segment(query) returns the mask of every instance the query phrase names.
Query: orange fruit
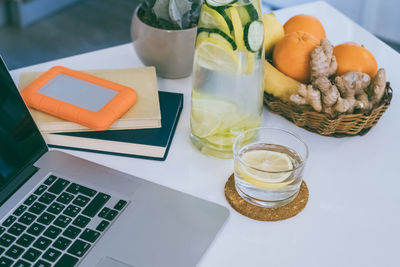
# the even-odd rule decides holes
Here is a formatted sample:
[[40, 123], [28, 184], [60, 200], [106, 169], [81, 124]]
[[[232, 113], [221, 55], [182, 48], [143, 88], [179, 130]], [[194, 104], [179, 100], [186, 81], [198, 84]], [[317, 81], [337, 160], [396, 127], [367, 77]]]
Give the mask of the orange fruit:
[[320, 40], [326, 37], [326, 36], [324, 28], [321, 23], [316, 17], [309, 15], [300, 14], [292, 17], [284, 24], [284, 30], [286, 34], [297, 31], [302, 31], [307, 32], [313, 35], [318, 39]]
[[364, 47], [352, 42], [336, 45], [333, 50], [333, 53], [336, 58], [338, 65], [337, 71], [337, 75], [342, 75], [346, 73], [351, 71], [360, 72], [368, 74], [372, 78], [377, 72], [378, 67], [376, 60], [370, 51], [369, 51]]
[[283, 73], [292, 78], [300, 82], [305, 83], [309, 82], [310, 76], [310, 55], [313, 50], [320, 44], [320, 41], [312, 35], [308, 33], [300, 31], [296, 31], [285, 35], [276, 45], [273, 51], [273, 63], [276, 68]]

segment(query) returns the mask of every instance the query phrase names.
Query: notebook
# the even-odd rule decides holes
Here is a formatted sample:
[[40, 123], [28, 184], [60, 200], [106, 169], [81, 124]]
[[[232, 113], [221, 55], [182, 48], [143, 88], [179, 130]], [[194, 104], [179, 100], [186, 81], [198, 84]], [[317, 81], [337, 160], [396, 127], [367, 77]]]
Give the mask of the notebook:
[[[161, 117], [159, 105], [159, 101], [157, 92], [158, 90], [156, 74], [154, 67], [144, 67], [142, 68], [114, 69], [106, 70], [97, 70], [83, 71], [89, 74], [127, 86], [135, 89], [138, 96], [137, 103], [126, 113], [121, 118], [111, 125], [110, 130], [119, 129], [132, 129], [155, 128], [161, 127]], [[46, 133], [80, 131], [90, 131], [90, 129], [81, 125], [61, 119], [34, 109], [29, 109], [31, 114], [42, 133]], [[41, 72], [28, 72], [21, 73], [18, 87], [20, 91], [41, 75]]]
[[91, 152], [95, 152], [123, 156], [136, 157], [157, 160], [165, 160], [167, 156], [169, 149], [180, 115], [183, 105], [183, 94], [177, 93], [164, 92], [160, 91], [159, 94], [160, 107], [162, 118], [162, 128], [149, 129], [115, 130], [84, 132], [74, 132], [43, 134], [48, 146], [53, 147]]

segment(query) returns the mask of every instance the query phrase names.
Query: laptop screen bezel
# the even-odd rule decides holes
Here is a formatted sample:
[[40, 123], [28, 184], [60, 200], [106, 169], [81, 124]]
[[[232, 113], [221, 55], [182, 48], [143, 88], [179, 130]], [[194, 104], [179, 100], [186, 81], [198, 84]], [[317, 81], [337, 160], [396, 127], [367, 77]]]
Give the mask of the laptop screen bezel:
[[[40, 157], [48, 151], [48, 148], [45, 141], [38, 128], [36, 124], [34, 124], [35, 130], [39, 133], [41, 138], [40, 142], [41, 142], [40, 146], [37, 151], [33, 152], [31, 157], [26, 162], [15, 174], [8, 178], [8, 180], [0, 190], [0, 206], [8, 199], [35, 173], [37, 169], [34, 164]], [[9, 79], [11, 80], [15, 90], [19, 93], [19, 91], [12, 78], [10, 72], [7, 67], [1, 55], [0, 56], [0, 68], [4, 67], [7, 73]], [[25, 104], [26, 113], [27, 112], [32, 120], [34, 120]], [[23, 102], [22, 97], [18, 94], [22, 102]]]

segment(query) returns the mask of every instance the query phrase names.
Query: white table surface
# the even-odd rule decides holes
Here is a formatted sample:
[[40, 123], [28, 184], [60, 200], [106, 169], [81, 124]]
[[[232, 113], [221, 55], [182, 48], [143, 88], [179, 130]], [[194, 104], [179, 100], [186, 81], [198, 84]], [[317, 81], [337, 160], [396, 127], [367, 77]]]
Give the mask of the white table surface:
[[[201, 261], [198, 266], [392, 266], [400, 266], [399, 252], [400, 230], [400, 169], [396, 171], [400, 148], [399, 127], [400, 110], [399, 106], [400, 70], [400, 55], [323, 1], [276, 11], [277, 18], [282, 22], [294, 15], [302, 13], [317, 16], [324, 26], [329, 40], [335, 44], [352, 41], [362, 44], [374, 54], [379, 66], [386, 69], [388, 79], [395, 91], [391, 106], [378, 123], [367, 135], [343, 138], [324, 137], [298, 127], [281, 117], [264, 110], [262, 126], [278, 127], [297, 133], [309, 144], [310, 155], [305, 172], [305, 177], [310, 193], [309, 201], [305, 209], [295, 217], [281, 222], [261, 222], [252, 220], [239, 214], [230, 207], [224, 196], [224, 185], [233, 170], [232, 160], [224, 160], [205, 156], [196, 150], [189, 139], [189, 121], [191, 78], [175, 80], [158, 79], [160, 90], [185, 93], [184, 108], [166, 161], [162, 162], [66, 150], [66, 152], [119, 170], [226, 206], [232, 211], [229, 219]], [[45, 71], [56, 64], [76, 69], [100, 69], [138, 67], [144, 66], [137, 57], [131, 43], [111, 48], [44, 63], [12, 71], [13, 79], [18, 82], [20, 72], [31, 71]]]

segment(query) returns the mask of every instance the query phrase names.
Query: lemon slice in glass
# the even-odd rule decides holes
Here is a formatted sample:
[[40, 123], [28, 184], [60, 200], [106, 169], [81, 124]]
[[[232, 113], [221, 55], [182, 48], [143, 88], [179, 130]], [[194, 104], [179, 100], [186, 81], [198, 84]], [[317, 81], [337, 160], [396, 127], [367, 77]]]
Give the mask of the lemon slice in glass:
[[285, 181], [292, 173], [293, 164], [290, 157], [287, 154], [279, 152], [266, 150], [253, 150], [244, 153], [241, 157], [241, 161], [245, 164], [239, 164], [238, 172], [239, 172], [241, 177], [248, 182], [257, 186], [267, 188], [278, 188], [291, 182], [292, 181]]
[[219, 127], [221, 122], [219, 117], [212, 113], [202, 109], [192, 109], [191, 113], [192, 113], [190, 118], [191, 120], [191, 125], [192, 133], [198, 137], [201, 138], [205, 138], [209, 136], [214, 134]]
[[230, 72], [231, 73], [236, 73], [238, 69], [238, 64], [239, 60], [238, 56], [227, 43], [217, 39], [211, 38], [204, 38], [202, 42], [198, 43], [195, 54], [195, 62], [205, 68], [218, 71]]

